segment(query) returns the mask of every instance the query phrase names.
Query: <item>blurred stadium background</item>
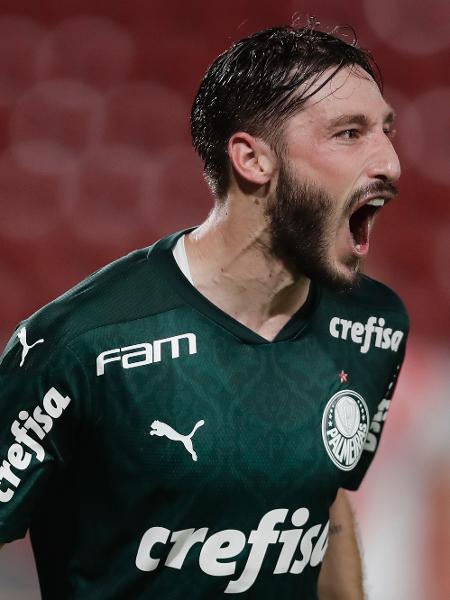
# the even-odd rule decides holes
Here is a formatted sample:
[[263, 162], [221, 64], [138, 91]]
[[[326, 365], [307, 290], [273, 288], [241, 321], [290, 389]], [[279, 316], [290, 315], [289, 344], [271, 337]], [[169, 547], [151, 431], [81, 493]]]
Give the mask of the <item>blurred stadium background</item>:
[[[356, 28], [361, 45], [371, 48], [385, 76], [386, 96], [399, 112], [397, 146], [403, 165], [400, 199], [390, 206], [378, 224], [367, 272], [394, 287], [407, 302], [413, 323], [408, 355], [377, 459], [360, 491], [353, 495], [361, 530], [369, 600], [448, 600], [450, 596], [450, 489], [449, 358], [450, 242], [449, 163], [450, 87], [448, 73], [450, 6], [446, 0], [350, 0], [346, 3], [329, 0], [283, 0], [279, 2], [248, 0], [169, 2], [161, 0], [52, 0], [0, 2], [0, 342], [3, 346], [17, 322], [103, 264], [139, 246], [147, 246], [165, 233], [201, 222], [211, 203], [201, 172], [201, 165], [190, 147], [188, 119], [191, 102], [207, 64], [233, 41], [263, 27], [290, 22], [293, 15], [315, 15], [323, 26], [350, 23]], [[28, 540], [5, 547], [0, 558], [0, 598], [7, 600], [36, 600], [39, 596]]]

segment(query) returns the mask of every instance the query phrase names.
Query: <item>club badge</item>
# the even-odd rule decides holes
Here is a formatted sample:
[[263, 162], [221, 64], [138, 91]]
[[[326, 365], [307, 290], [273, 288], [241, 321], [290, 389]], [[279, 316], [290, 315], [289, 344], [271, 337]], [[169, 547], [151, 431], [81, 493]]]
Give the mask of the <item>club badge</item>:
[[355, 467], [361, 456], [368, 432], [369, 414], [366, 404], [362, 396], [351, 390], [342, 390], [331, 397], [325, 408], [322, 420], [322, 434], [325, 447], [329, 456], [335, 465], [341, 470], [348, 471]]

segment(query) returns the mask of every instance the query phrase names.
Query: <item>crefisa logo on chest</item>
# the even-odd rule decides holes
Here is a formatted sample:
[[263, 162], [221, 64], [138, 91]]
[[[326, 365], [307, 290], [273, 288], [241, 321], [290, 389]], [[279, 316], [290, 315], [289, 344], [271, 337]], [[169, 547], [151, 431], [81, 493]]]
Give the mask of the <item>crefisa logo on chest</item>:
[[335, 465], [341, 470], [348, 471], [355, 467], [361, 456], [368, 432], [369, 415], [366, 403], [361, 395], [351, 390], [342, 390], [331, 397], [324, 410], [322, 421], [322, 436], [327, 453]]

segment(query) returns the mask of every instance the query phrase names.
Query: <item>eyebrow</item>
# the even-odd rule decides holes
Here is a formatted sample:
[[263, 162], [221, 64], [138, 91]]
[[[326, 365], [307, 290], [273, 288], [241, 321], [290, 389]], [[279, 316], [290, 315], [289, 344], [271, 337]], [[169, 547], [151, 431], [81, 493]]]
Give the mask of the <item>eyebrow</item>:
[[[328, 129], [332, 129], [353, 124], [358, 125], [362, 127], [368, 127], [370, 123], [368, 118], [365, 114], [361, 113], [355, 114], [344, 114], [332, 119], [328, 126]], [[384, 118], [383, 123], [386, 124], [392, 124], [395, 120], [395, 112], [391, 109]]]
[[395, 122], [396, 116], [395, 111], [391, 109], [384, 119], [384, 123], [387, 124], [392, 124]]

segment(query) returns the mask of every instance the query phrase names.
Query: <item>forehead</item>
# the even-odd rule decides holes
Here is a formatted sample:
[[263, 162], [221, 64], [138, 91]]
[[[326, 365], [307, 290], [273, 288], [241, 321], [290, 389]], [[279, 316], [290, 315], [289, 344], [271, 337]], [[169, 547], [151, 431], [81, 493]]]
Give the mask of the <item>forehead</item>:
[[327, 70], [313, 86], [313, 94], [306, 102], [302, 108], [291, 120], [298, 124], [325, 125], [330, 121], [341, 115], [354, 114], [361, 114], [366, 116], [368, 120], [373, 121], [385, 120], [392, 110], [385, 101], [376, 83], [370, 75], [359, 66], [351, 66], [342, 69], [327, 82], [334, 69]]

